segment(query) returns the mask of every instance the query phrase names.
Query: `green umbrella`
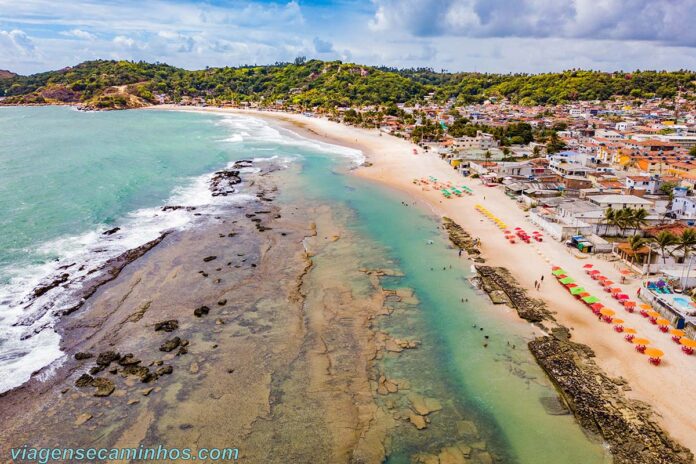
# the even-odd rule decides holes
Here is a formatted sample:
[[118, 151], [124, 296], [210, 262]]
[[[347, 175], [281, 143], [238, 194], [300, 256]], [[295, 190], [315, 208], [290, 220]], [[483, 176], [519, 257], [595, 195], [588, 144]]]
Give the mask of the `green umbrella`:
[[574, 287], [570, 289], [570, 293], [573, 295], [576, 295], [587, 291], [582, 287]]
[[582, 299], [585, 303], [590, 304], [592, 304], [600, 301], [599, 300], [597, 297], [591, 295], [583, 298]]
[[562, 275], [566, 274], [566, 271], [562, 269], [558, 269], [554, 271], [553, 270], [552, 274], [558, 276], [558, 275]]
[[566, 277], [562, 279], [561, 278], [559, 282], [560, 282], [565, 285], [568, 284], [573, 283], [576, 281], [572, 278], [570, 277]]

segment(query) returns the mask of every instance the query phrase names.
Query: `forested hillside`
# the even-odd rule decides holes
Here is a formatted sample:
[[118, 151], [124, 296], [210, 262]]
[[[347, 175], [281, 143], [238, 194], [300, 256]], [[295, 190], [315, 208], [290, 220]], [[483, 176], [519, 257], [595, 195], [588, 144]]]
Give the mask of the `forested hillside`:
[[617, 96], [640, 98], [660, 97], [669, 99], [679, 92], [690, 98], [696, 91], [696, 73], [690, 71], [668, 72], [645, 71], [608, 73], [591, 71], [573, 71], [533, 75], [521, 74], [439, 73], [429, 69], [403, 69], [380, 68], [337, 62], [298, 59], [293, 63], [279, 63], [274, 65], [213, 68], [191, 71], [157, 63], [100, 60], [86, 62], [70, 68], [27, 76], [7, 74], [0, 81], [0, 96], [7, 97], [3, 103], [79, 103], [102, 108], [135, 106], [154, 103], [157, 95], [162, 95], [173, 101], [179, 101], [184, 97], [197, 97], [216, 102], [236, 102], [253, 101], [268, 104], [279, 101], [308, 108], [321, 107], [379, 105], [420, 102], [429, 94], [438, 103], [453, 99], [461, 104], [481, 102], [491, 97], [505, 97], [516, 103], [528, 105], [562, 103], [580, 100], [608, 99]]

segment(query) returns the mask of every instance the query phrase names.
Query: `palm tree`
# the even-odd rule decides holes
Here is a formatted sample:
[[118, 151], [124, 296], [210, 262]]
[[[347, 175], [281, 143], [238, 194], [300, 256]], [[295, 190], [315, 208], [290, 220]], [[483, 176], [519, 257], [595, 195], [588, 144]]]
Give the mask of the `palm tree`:
[[631, 226], [631, 222], [633, 214], [629, 208], [624, 207], [615, 212], [614, 224], [621, 230], [621, 234], [623, 237], [625, 229]]
[[636, 255], [637, 257], [637, 252], [643, 248], [647, 242], [647, 239], [634, 235], [628, 238], [628, 245], [632, 252], [631, 262], [633, 263], [635, 260]]
[[692, 229], [686, 229], [678, 238], [677, 246], [676, 249], [683, 250], [684, 262], [688, 256], [689, 252], [693, 250], [696, 245], [696, 230]]
[[668, 231], [661, 231], [654, 237], [653, 241], [659, 248], [661, 252], [661, 256], [663, 257], [663, 264], [666, 263], [666, 254], [667, 248], [676, 245], [679, 241], [678, 237], [672, 233]]
[[607, 235], [609, 226], [615, 224], [616, 214], [616, 210], [615, 210], [610, 206], [604, 211], [604, 215], [603, 222], [604, 222], [606, 226], [605, 231], [605, 235]]
[[640, 209], [633, 210], [630, 218], [630, 222], [634, 229], [634, 235], [636, 235], [639, 229], [647, 224], [647, 218], [649, 215], [648, 211], [643, 208], [638, 208]]

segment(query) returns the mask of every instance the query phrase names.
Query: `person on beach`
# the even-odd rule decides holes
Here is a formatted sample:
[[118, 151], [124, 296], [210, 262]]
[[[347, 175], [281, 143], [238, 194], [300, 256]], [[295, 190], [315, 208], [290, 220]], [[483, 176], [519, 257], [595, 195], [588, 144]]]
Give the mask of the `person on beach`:
[[538, 289], [538, 282], [536, 279], [534, 282], [534, 288], [537, 289]]
[[462, 249], [460, 248], [458, 252], [458, 256], [461, 257], [462, 255]]

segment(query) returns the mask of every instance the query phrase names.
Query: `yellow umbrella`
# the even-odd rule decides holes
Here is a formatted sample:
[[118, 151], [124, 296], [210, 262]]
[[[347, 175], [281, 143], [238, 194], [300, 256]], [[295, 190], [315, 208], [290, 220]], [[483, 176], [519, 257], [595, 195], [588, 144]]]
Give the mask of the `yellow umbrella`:
[[650, 340], [643, 338], [634, 338], [632, 341], [633, 344], [640, 345], [647, 345], [651, 343]]
[[682, 330], [678, 329], [672, 329], [668, 332], [672, 335], [674, 335], [679, 337], [683, 337], [685, 334], [686, 333]]
[[681, 344], [690, 348], [696, 348], [696, 341], [683, 337], [679, 340]]
[[642, 303], [644, 304], [640, 304], [640, 308], [646, 310], [651, 310], [652, 308], [653, 307], [649, 304]]
[[671, 322], [663, 318], [659, 318], [658, 320], [657, 318], [657, 324], [661, 326], [668, 326], [670, 323]]
[[645, 354], [652, 358], [659, 358], [663, 356], [664, 352], [656, 348], [645, 348], [647, 349], [644, 351], [644, 355]]
[[629, 334], [637, 334], [637, 331], [635, 329], [631, 328], [624, 328], [624, 333]]
[[600, 308], [600, 313], [603, 315], [611, 317], [611, 316], [615, 315], [615, 311], [612, 310], [608, 308], [602, 308], [601, 310]]
[[619, 325], [624, 323], [624, 320], [622, 319], [614, 318], [613, 321], [614, 324]]

